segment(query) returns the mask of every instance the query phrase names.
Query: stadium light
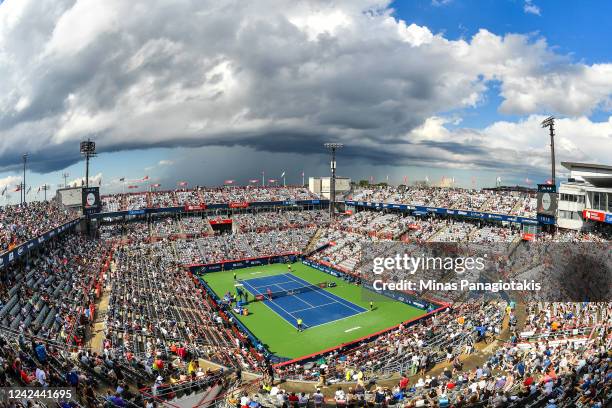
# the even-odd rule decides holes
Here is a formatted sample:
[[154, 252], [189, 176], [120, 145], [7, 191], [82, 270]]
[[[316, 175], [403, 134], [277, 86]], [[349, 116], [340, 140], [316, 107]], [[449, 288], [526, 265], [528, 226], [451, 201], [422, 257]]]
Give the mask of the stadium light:
[[68, 176], [69, 178], [69, 174], [68, 172], [64, 172], [62, 175], [63, 179], [64, 179], [64, 183], [63, 187], [66, 188], [68, 187], [67, 180]]
[[550, 116], [541, 123], [542, 128], [549, 128], [550, 136], [551, 158], [551, 176], [552, 184], [556, 186], [556, 180], [555, 161], [554, 138], [554, 122], [555, 118], [552, 116]]
[[329, 207], [330, 211], [330, 218], [334, 219], [335, 199], [335, 192], [336, 170], [336, 151], [344, 147], [344, 145], [340, 143], [325, 143], [324, 147], [331, 150], [332, 157], [331, 160], [331, 172], [330, 195], [330, 203]]
[[47, 192], [50, 188], [50, 186], [49, 185], [45, 183], [41, 188], [43, 190], [44, 194], [44, 201], [47, 201]]
[[26, 204], [26, 166], [28, 154], [26, 153], [24, 154], [23, 155], [23, 184], [21, 193], [22, 199], [22, 204]]
[[86, 171], [85, 182], [87, 188], [89, 185], [89, 159], [96, 156], [95, 147], [95, 143], [89, 139], [86, 141], [82, 141], [80, 144], [80, 153], [85, 156], [86, 162]]

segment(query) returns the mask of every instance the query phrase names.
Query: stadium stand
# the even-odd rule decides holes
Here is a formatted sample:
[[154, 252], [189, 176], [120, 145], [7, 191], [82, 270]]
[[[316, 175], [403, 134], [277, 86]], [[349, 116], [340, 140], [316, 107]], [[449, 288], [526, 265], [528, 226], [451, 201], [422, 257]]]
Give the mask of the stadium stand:
[[67, 209], [53, 201], [45, 201], [43, 202], [31, 202], [24, 205], [9, 205], [0, 207], [0, 250], [4, 251], [12, 249], [22, 243], [39, 236], [48, 231], [79, 217], [74, 211]]
[[[290, 253], [304, 254], [307, 248], [320, 248], [307, 257], [345, 272], [349, 284], [363, 283], [370, 264], [363, 263], [366, 244], [417, 245], [430, 242], [517, 243], [522, 234], [511, 226], [428, 216], [419, 217], [386, 211], [360, 211], [331, 221], [326, 210], [268, 209], [219, 214], [151, 216], [147, 218], [112, 220], [101, 225], [95, 237], [71, 230], [2, 269], [0, 283], [0, 386], [74, 386], [78, 391], [71, 406], [194, 406], [206, 401], [206, 406], [309, 406], [486, 407], [604, 407], [611, 399], [612, 305], [608, 302], [557, 302], [531, 301], [523, 304], [477, 296], [445, 299], [442, 311], [303, 360], [282, 362], [273, 368], [266, 352], [243, 332], [231, 314], [210, 295], [184, 265], [205, 264]], [[354, 199], [474, 209], [533, 217], [533, 197], [522, 194], [418, 187], [357, 190]], [[313, 195], [303, 188], [233, 188], [229, 187], [113, 195], [103, 197], [106, 211], [220, 202], [244, 202], [313, 199]], [[1, 229], [4, 251], [79, 216], [53, 203], [32, 203], [25, 206], [1, 207]], [[609, 231], [539, 233], [537, 242], [581, 242], [610, 243]], [[209, 221], [221, 218], [231, 221], [231, 229], [216, 233]], [[253, 382], [242, 380], [242, 371], [250, 373]], [[525, 273], [517, 260], [516, 274]], [[534, 256], [526, 249], [524, 260]], [[426, 292], [415, 293], [425, 299]]]

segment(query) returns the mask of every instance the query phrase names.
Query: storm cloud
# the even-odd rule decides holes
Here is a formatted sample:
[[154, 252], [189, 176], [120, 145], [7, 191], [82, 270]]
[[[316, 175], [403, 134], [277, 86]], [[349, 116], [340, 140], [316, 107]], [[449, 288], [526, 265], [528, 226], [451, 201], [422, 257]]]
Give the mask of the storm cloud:
[[[567, 132], [560, 144], [560, 158], [564, 152], [585, 160], [604, 160], [611, 155], [612, 122], [593, 123], [586, 117], [595, 110], [611, 110], [612, 64], [585, 65], [553, 52], [543, 38], [514, 34], [500, 36], [482, 29], [470, 39], [450, 40], [423, 27], [397, 19], [386, 1], [368, 0], [321, 1], [159, 0], [108, 0], [100, 3], [80, 0], [7, 0], [0, 8], [0, 170], [10, 170], [19, 165], [23, 151], [30, 152], [32, 170], [43, 172], [61, 169], [78, 160], [77, 142], [90, 136], [102, 152], [153, 147], [198, 146], [245, 146], [259, 151], [307, 154], [320, 152], [322, 142], [332, 140], [346, 143], [349, 155], [365, 162], [402, 165], [419, 161], [425, 165], [474, 168], [539, 167], [546, 165], [545, 141], [538, 124], [547, 112], [569, 116], [559, 122], [559, 132], [578, 130], [583, 141], [578, 145]], [[443, 114], [481, 105], [492, 80], [499, 84], [500, 112], [525, 115], [520, 122], [498, 122], [482, 130], [451, 127]]]

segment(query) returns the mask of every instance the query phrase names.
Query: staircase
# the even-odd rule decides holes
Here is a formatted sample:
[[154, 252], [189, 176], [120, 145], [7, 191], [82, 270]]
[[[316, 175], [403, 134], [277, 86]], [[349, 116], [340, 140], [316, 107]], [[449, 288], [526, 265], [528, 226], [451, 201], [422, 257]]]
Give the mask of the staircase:
[[188, 394], [184, 394], [173, 400], [168, 402], [174, 407], [187, 408], [198, 407], [203, 408], [207, 407], [212, 404], [216, 397], [221, 393], [222, 389], [221, 385], [216, 384], [204, 390]]
[[319, 239], [323, 232], [323, 229], [319, 228], [318, 228], [309, 241], [304, 251], [305, 255], [310, 253], [316, 249], [316, 245], [319, 240]]

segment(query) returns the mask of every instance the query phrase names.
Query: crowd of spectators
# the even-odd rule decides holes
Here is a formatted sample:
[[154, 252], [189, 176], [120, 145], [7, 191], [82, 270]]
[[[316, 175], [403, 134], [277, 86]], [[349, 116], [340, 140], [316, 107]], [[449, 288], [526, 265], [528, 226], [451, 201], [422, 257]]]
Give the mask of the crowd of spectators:
[[79, 217], [81, 215], [76, 212], [65, 208], [55, 201], [33, 201], [28, 203], [17, 205], [8, 205], [0, 207], [0, 251], [3, 252], [11, 249], [17, 246]]
[[507, 214], [535, 218], [537, 202], [534, 194], [524, 193], [516, 191], [503, 191], [447, 188], [424, 186], [389, 186], [387, 187], [376, 187], [362, 188], [353, 192], [349, 199], [359, 201], [403, 204], [434, 207], [489, 212], [501, 214]]
[[260, 233], [250, 232], [203, 237], [192, 240], [178, 240], [173, 243], [177, 251], [179, 258], [183, 264], [207, 264], [225, 261], [261, 257], [279, 254], [287, 254], [291, 253], [298, 254], [303, 252], [311, 237], [317, 229], [312, 228], [293, 229], [277, 231], [274, 230]]
[[[215, 302], [183, 265], [193, 263], [209, 263], [289, 253], [303, 253], [308, 248], [331, 244], [311, 258], [360, 275], [366, 243], [419, 245], [423, 242], [471, 242], [485, 244], [517, 241], [520, 236], [517, 230], [499, 225], [481, 225], [477, 222], [428, 217], [423, 218], [378, 211], [341, 216], [331, 224], [326, 211], [262, 212], [232, 215], [232, 233], [214, 233], [207, 217], [160, 217], [149, 220], [102, 225], [96, 239], [74, 233], [52, 240], [35, 253], [3, 268], [0, 280], [0, 382], [4, 385], [74, 385], [87, 406], [145, 404], [147, 399], [135, 390], [145, 387], [152, 396], [171, 396], [180, 384], [202, 381], [207, 388], [224, 381], [225, 375], [205, 367], [205, 360], [240, 370], [257, 371], [265, 366], [263, 354], [238, 330], [233, 317]], [[320, 386], [350, 382], [350, 390], [338, 389], [332, 402], [340, 406], [363, 406], [367, 403], [403, 406], [526, 406], [531, 403], [552, 406], [603, 407], [609, 399], [612, 376], [610, 330], [612, 307], [609, 302], [527, 302], [521, 331], [513, 329], [517, 322], [513, 302], [472, 297], [458, 300], [443, 311], [410, 325], [399, 327], [322, 355], [315, 361], [285, 365], [276, 370], [279, 378], [312, 381]], [[320, 393], [285, 393], [278, 387], [264, 387], [256, 395], [243, 395], [251, 406], [311, 404], [326, 398]], [[100, 282], [108, 282], [110, 290], [102, 350], [91, 351], [87, 342], [101, 289]], [[249, 189], [219, 189], [170, 192], [173, 202], [190, 202], [196, 194], [232, 200], [254, 193]], [[497, 339], [505, 323], [512, 332], [509, 340], [494, 344], [482, 365], [465, 371], [462, 363], [472, 355], [477, 344]], [[117, 199], [123, 209], [166, 204], [166, 198], [134, 193]], [[539, 236], [540, 240], [608, 242], [609, 237], [597, 231], [589, 233], [558, 233], [555, 237]], [[480, 208], [511, 208], [517, 213], [530, 206], [529, 201], [485, 196]], [[419, 200], [463, 200], [456, 190], [421, 195]], [[385, 376], [402, 372], [402, 382], [389, 388], [375, 384]], [[278, 198], [279, 190], [257, 193], [257, 199]], [[108, 256], [112, 244], [116, 244], [111, 263]], [[447, 363], [439, 375], [430, 371]], [[406, 383], [408, 376], [420, 378]]]
[[511, 227], [488, 225], [482, 225], [478, 222], [469, 220], [463, 221], [450, 218], [424, 217], [416, 217], [400, 214], [371, 211], [362, 211], [345, 217], [341, 217], [328, 227], [319, 231], [315, 247], [320, 247], [326, 244], [331, 244], [325, 249], [313, 255], [313, 259], [329, 263], [343, 271], [357, 272], [362, 262], [363, 246], [377, 242], [387, 242], [393, 240], [407, 242], [466, 242], [483, 244], [496, 243], [510, 243], [520, 240], [521, 236], [520, 231]]
[[282, 211], [264, 212], [253, 214], [237, 214], [231, 217], [236, 226], [236, 230], [242, 232], [264, 232], [272, 230], [297, 229], [304, 228], [325, 227], [330, 223], [329, 211], [323, 210], [314, 210], [312, 211]]
[[[235, 340], [236, 336], [217, 310], [213, 308], [205, 291], [189, 273], [177, 265], [177, 260], [158, 243], [140, 243], [128, 245], [114, 252], [114, 267], [110, 274], [111, 289], [105, 329], [106, 336], [105, 345], [117, 351], [124, 359], [141, 368], [150, 375], [158, 374], [161, 364], [155, 362], [159, 356], [176, 355], [182, 360], [203, 358], [227, 366], [234, 366], [238, 362], [248, 368], [249, 366]], [[174, 366], [182, 369], [189, 375], [187, 365], [176, 362]]]
[[49, 243], [39, 255], [26, 258], [5, 268], [0, 276], [0, 325], [8, 330], [33, 335], [65, 344], [78, 345], [82, 344], [94, 310], [97, 287], [96, 283], [101, 279], [99, 275], [106, 253], [106, 246], [102, 241], [89, 239], [78, 235], [71, 235]]
[[320, 198], [304, 187], [249, 187], [198, 187], [194, 189], [180, 189], [168, 191], [154, 191], [134, 193], [122, 193], [102, 196], [103, 212], [109, 212], [150, 208], [175, 207], [189, 205], [228, 203], [240, 203], [309, 200]]

